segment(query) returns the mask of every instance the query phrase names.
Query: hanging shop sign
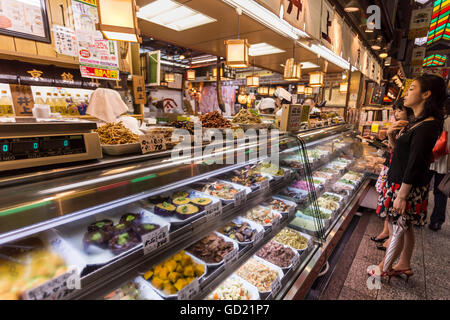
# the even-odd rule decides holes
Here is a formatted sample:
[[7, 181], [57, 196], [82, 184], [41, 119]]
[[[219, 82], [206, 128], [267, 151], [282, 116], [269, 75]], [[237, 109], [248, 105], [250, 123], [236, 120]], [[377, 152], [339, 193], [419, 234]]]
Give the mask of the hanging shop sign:
[[283, 12], [283, 19], [293, 26], [302, 30], [306, 29], [305, 28], [305, 11], [304, 4], [305, 0], [281, 0]]
[[447, 56], [443, 55], [436, 54], [432, 54], [424, 59], [423, 63], [423, 67], [435, 67], [444, 66], [447, 60]]
[[332, 49], [335, 54], [339, 56], [342, 56], [343, 52], [343, 28], [344, 22], [342, 18], [337, 14], [334, 14], [334, 18], [332, 24], [333, 27], [331, 33], [332, 31], [332, 37], [331, 35], [332, 43]]
[[54, 39], [54, 43], [55, 49], [57, 53], [74, 57], [78, 57], [77, 42], [75, 32], [73, 29], [58, 25], [54, 24], [52, 27]]
[[413, 39], [427, 36], [428, 28], [430, 25], [431, 18], [433, 13], [433, 7], [428, 8], [413, 10], [411, 16], [409, 34], [408, 32], [408, 37], [411, 41]]
[[450, 1], [446, 0], [438, 0], [434, 2], [433, 11], [429, 28], [428, 32], [427, 45], [430, 45], [440, 40], [450, 40]]
[[34, 106], [34, 102], [33, 95], [31, 90], [31, 86], [27, 85], [20, 85], [10, 84], [10, 88], [15, 114], [17, 116], [28, 117], [32, 117], [32, 110]]
[[147, 72], [146, 82], [151, 86], [159, 86], [161, 81], [161, 53], [158, 49], [158, 51], [154, 51], [146, 53], [146, 68], [147, 66], [146, 74]]
[[133, 85], [134, 101], [137, 104], [146, 104], [147, 101], [146, 96], [145, 84], [144, 77], [142, 76], [137, 76], [133, 75], [132, 81]]
[[332, 49], [333, 38], [334, 24], [333, 26], [334, 16], [334, 12], [333, 8], [329, 5], [327, 1], [324, 0], [322, 3], [321, 27], [321, 39], [323, 44], [327, 47], [331, 49]]
[[412, 66], [422, 65], [424, 61], [425, 57], [426, 47], [417, 47], [419, 48], [414, 48], [412, 52], [411, 63]]
[[77, 40], [78, 51], [78, 55], [80, 66], [80, 71], [83, 77], [100, 79], [119, 80], [119, 63], [117, 41], [104, 40], [101, 32], [96, 30], [96, 24], [99, 22], [96, 1], [78, 0], [73, 0], [72, 3], [73, 14]]
[[278, 16], [280, 15], [280, 10], [281, 4], [283, 0], [256, 0], [257, 4], [258, 3], [267, 9], [271, 11]]

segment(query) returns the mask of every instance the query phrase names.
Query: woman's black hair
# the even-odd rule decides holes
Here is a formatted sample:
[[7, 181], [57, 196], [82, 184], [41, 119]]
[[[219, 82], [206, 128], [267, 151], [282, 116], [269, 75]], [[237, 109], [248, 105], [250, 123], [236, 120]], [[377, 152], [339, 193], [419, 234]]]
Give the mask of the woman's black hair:
[[416, 121], [422, 120], [431, 117], [435, 118], [442, 126], [445, 118], [445, 113], [444, 106], [448, 98], [447, 87], [444, 78], [434, 75], [425, 74], [414, 79], [419, 82], [421, 91], [423, 93], [430, 90], [431, 94], [430, 96], [425, 102], [424, 111]]
[[393, 105], [393, 109], [394, 111], [398, 109], [398, 110], [402, 111], [406, 111], [407, 115], [407, 121], [411, 123], [413, 122], [415, 118], [414, 113], [412, 109], [404, 106], [404, 98], [399, 98]]

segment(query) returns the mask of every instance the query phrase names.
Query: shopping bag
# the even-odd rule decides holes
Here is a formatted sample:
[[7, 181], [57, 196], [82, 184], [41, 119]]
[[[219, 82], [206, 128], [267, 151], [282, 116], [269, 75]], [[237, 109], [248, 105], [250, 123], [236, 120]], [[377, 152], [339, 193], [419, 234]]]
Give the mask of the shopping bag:
[[439, 191], [440, 191], [448, 197], [450, 197], [450, 173], [447, 173], [447, 174], [442, 180], [438, 187]]
[[403, 247], [402, 239], [406, 230], [409, 228], [408, 223], [405, 216], [401, 216], [393, 226], [393, 234], [388, 248], [387, 248], [383, 266], [383, 272], [387, 272], [391, 269], [394, 262], [399, 255]]
[[437, 141], [433, 149], [432, 154], [432, 162], [444, 156], [449, 154], [448, 143], [448, 133], [447, 131], [443, 131], [441, 135]]

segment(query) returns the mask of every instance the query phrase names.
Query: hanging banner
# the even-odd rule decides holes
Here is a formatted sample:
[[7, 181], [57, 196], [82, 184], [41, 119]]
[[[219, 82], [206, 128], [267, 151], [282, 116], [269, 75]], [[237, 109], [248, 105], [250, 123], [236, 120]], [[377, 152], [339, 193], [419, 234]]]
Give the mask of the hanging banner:
[[321, 26], [321, 39], [323, 44], [330, 49], [332, 49], [332, 45], [333, 41], [332, 37], [334, 36], [333, 31], [334, 12], [333, 8], [329, 5], [327, 1], [323, 0], [322, 3]]
[[117, 41], [104, 40], [100, 31], [96, 30], [95, 26], [98, 21], [98, 16], [96, 0], [73, 0], [72, 5], [75, 29], [77, 38], [78, 55], [80, 66], [80, 70], [82, 77], [112, 80], [119, 80], [119, 63]]
[[307, 33], [312, 37], [316, 39], [320, 39], [320, 25], [317, 20], [321, 13], [322, 7], [322, 1], [314, 0], [303, 0], [302, 2], [303, 6], [305, 23], [305, 32]]
[[151, 86], [159, 86], [160, 84], [160, 78], [161, 74], [160, 67], [161, 53], [158, 49], [158, 51], [154, 51], [150, 52], [147, 53], [147, 62], [146, 60], [147, 68], [147, 75], [146, 82]]
[[408, 38], [411, 40], [416, 38], [425, 37], [427, 36], [433, 12], [433, 7], [428, 8], [413, 10], [411, 16], [409, 33], [408, 34]]
[[282, 0], [283, 18], [285, 20], [298, 29], [305, 30], [305, 11], [304, 4], [305, 0]]
[[344, 22], [342, 26], [342, 38], [343, 36], [342, 45], [342, 57], [353, 64], [352, 57], [352, 44], [354, 40], [352, 36], [352, 33], [350, 28], [347, 23]]
[[338, 56], [342, 56], [343, 58], [343, 32], [344, 22], [342, 18], [337, 14], [334, 14], [334, 18], [332, 24], [333, 28], [332, 29], [332, 49]]
[[255, 0], [256, 2], [260, 4], [267, 9], [271, 11], [278, 16], [280, 15], [280, 11], [281, 3], [284, 1], [282, 0]]
[[362, 67], [361, 69], [362, 63], [362, 53], [361, 49], [362, 47], [361, 42], [358, 38], [356, 34], [352, 32], [352, 36], [351, 53], [351, 64], [357, 68], [362, 72]]
[[415, 66], [418, 65], [422, 65], [425, 59], [426, 47], [417, 47], [419, 48], [414, 48], [412, 52], [411, 63], [411, 65]]

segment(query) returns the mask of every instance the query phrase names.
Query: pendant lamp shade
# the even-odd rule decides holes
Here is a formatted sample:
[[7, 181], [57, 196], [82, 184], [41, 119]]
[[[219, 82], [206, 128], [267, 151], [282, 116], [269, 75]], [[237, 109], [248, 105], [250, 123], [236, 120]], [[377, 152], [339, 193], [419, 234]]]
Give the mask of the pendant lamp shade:
[[345, 12], [352, 13], [357, 12], [362, 9], [361, 8], [358, 2], [358, 0], [350, 0], [345, 6], [344, 8]]
[[297, 94], [305, 94], [305, 90], [306, 86], [304, 85], [297, 85]]
[[348, 91], [348, 82], [341, 82], [340, 85], [339, 92], [343, 93], [347, 93]]
[[263, 95], [268, 95], [269, 93], [269, 88], [267, 87], [262, 87], [258, 88], [260, 89], [260, 94]]
[[283, 76], [284, 80], [291, 81], [299, 81], [301, 78], [301, 64], [299, 63], [295, 63], [295, 62], [294, 58], [289, 58], [288, 60], [287, 58], [284, 68], [284, 74]]
[[250, 66], [249, 61], [249, 48], [250, 46], [247, 39], [234, 39], [225, 41], [226, 49], [226, 64], [231, 68], [246, 68]]
[[130, 42], [139, 42], [140, 40], [139, 36], [140, 32], [138, 26], [136, 15], [136, 7], [135, 0], [97, 0], [97, 7], [99, 22], [97, 26], [98, 28], [108, 40], [114, 40]]
[[192, 69], [188, 70], [187, 71], [187, 79], [188, 81], [192, 81], [196, 79], [196, 71]]
[[316, 71], [318, 72], [314, 72], [310, 73], [310, 77], [309, 86], [312, 87], [322, 87], [324, 83], [324, 73], [320, 71]]
[[276, 90], [274, 87], [270, 87], [269, 90], [269, 96], [273, 96]]
[[165, 78], [164, 76], [165, 82], [170, 83], [175, 81], [175, 77], [174, 73], [165, 73]]
[[313, 93], [313, 88], [311, 87], [306, 87], [305, 90], [305, 95], [312, 95]]
[[247, 87], [259, 87], [259, 80], [260, 80], [259, 76], [255, 76], [254, 75], [246, 77], [246, 81]]

